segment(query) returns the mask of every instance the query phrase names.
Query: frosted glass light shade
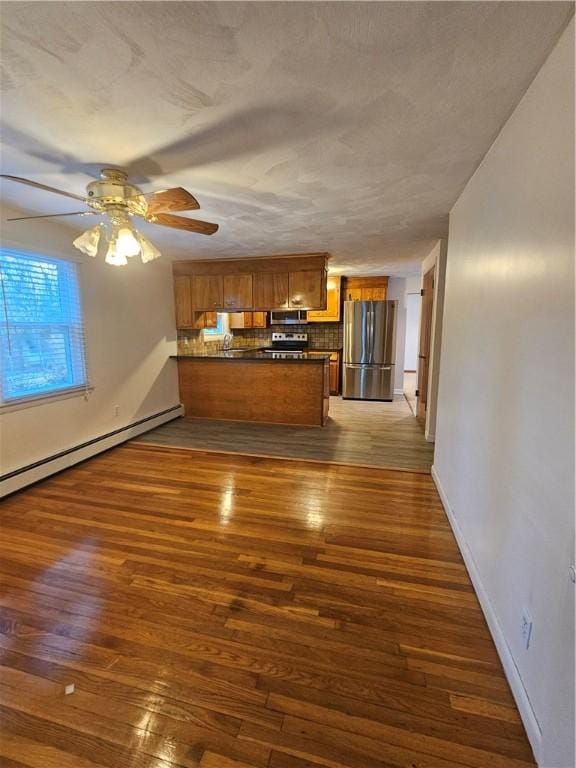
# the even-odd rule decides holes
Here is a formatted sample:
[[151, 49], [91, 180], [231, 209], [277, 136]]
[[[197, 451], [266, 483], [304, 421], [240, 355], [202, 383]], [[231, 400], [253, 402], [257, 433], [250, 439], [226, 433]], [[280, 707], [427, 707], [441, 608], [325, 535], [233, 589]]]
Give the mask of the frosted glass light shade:
[[160, 257], [161, 253], [147, 238], [140, 233], [138, 233], [139, 243], [140, 241], [141, 258], [142, 262], [146, 263]]
[[113, 242], [115, 239], [116, 245], [116, 252], [125, 257], [132, 257], [138, 255], [141, 249], [140, 243], [131, 228], [127, 227], [120, 227], [117, 232], [117, 234], [113, 232]]
[[99, 242], [101, 235], [101, 225], [97, 225], [83, 233], [73, 241], [73, 245], [79, 250], [87, 255], [94, 257], [97, 255]]
[[117, 241], [112, 240], [109, 245], [106, 253], [105, 260], [106, 263], [116, 266], [123, 266], [128, 263], [126, 255], [122, 253], [117, 250]]

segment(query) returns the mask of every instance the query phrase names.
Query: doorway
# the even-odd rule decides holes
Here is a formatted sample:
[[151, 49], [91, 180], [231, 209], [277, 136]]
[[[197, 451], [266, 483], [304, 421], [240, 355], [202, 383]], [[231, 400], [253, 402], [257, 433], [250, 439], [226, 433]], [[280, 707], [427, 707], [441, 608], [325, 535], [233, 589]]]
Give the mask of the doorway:
[[405, 297], [406, 315], [406, 322], [404, 368], [403, 387], [404, 395], [409, 404], [414, 415], [416, 415], [417, 363], [418, 357], [418, 349], [419, 329], [421, 302], [420, 287], [417, 291], [407, 292]]
[[435, 266], [434, 266], [424, 274], [422, 286], [421, 299], [420, 329], [418, 355], [416, 401], [416, 418], [425, 427], [428, 397], [432, 323], [434, 299], [435, 273]]

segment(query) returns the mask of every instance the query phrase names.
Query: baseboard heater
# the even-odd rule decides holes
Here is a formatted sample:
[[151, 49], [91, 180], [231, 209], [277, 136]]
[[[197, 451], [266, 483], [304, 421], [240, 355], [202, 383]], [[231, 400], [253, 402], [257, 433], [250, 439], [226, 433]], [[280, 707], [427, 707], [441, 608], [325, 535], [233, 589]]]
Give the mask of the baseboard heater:
[[183, 414], [183, 406], [179, 404], [169, 408], [64, 450], [4, 474], [0, 476], [0, 498], [5, 496], [75, 464], [85, 460], [162, 424], [177, 418]]

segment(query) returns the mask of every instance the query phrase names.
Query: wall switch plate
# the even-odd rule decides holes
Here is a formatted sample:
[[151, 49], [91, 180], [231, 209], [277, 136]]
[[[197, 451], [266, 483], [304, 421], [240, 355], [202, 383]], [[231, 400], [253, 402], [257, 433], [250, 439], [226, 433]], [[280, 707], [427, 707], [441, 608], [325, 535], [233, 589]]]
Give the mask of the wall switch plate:
[[524, 609], [522, 614], [521, 629], [521, 635], [523, 643], [525, 649], [528, 650], [530, 646], [532, 632], [533, 626], [533, 621], [530, 613], [528, 609]]

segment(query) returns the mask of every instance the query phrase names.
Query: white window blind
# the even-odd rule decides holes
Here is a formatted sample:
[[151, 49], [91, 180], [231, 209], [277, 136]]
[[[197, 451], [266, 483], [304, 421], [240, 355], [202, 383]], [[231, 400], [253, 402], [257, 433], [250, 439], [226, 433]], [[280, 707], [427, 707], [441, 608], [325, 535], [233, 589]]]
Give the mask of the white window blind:
[[3, 403], [55, 394], [87, 386], [85, 351], [85, 336], [76, 263], [2, 249], [0, 253], [0, 394]]

